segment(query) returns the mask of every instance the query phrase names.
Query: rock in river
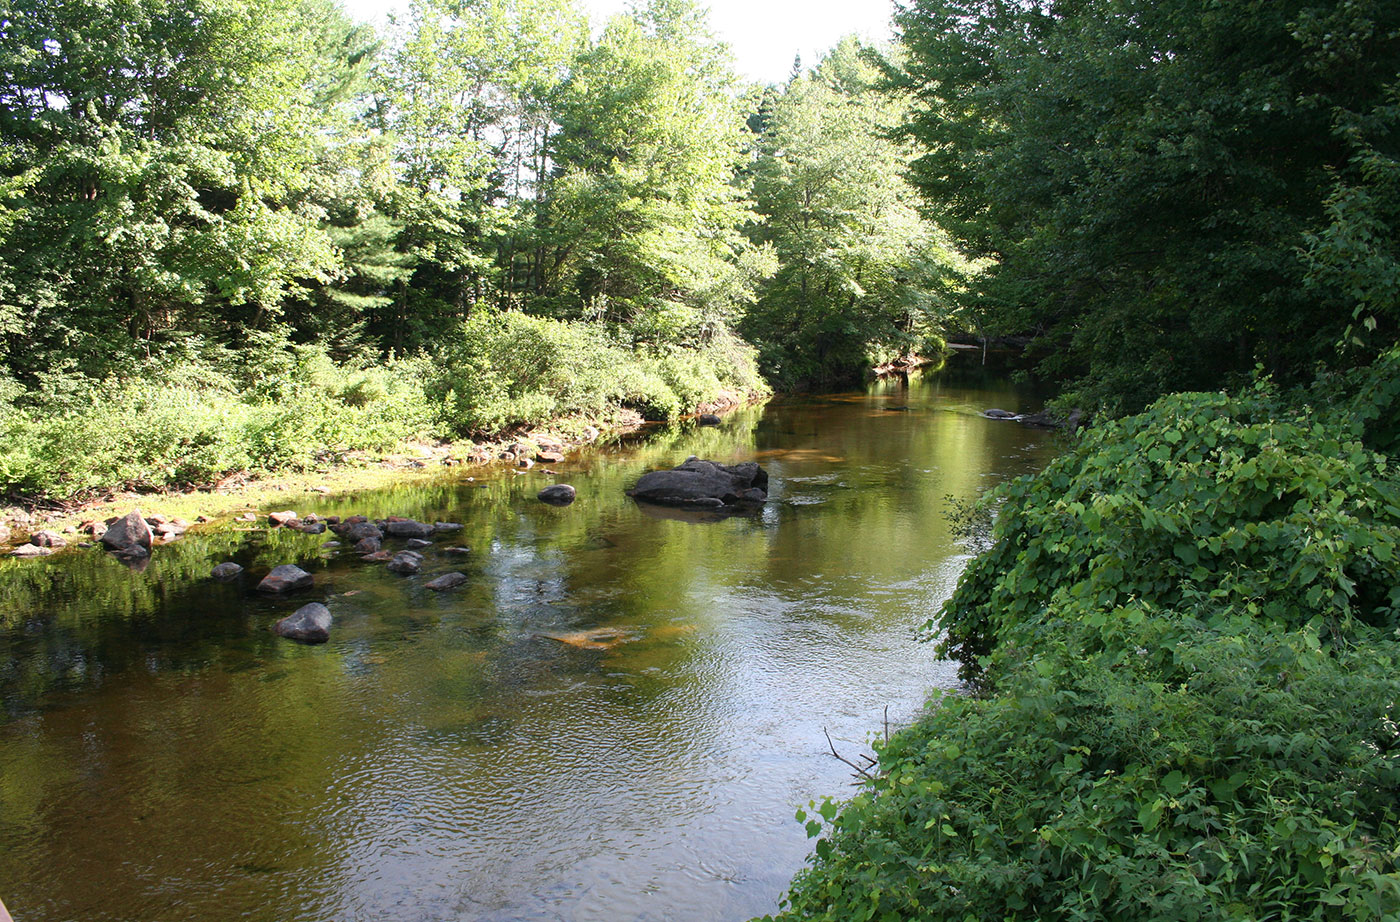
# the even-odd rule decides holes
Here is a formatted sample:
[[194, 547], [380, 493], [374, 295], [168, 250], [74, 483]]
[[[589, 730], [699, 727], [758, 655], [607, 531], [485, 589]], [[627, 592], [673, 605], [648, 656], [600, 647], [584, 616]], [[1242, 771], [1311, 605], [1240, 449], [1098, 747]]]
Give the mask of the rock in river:
[[121, 550], [135, 545], [148, 550], [152, 546], [153, 534], [150, 527], [137, 509], [126, 516], [113, 522], [102, 536], [101, 541], [107, 547], [114, 550]]
[[467, 580], [466, 575], [459, 572], [451, 572], [436, 578], [425, 584], [425, 587], [431, 590], [440, 591], [448, 590], [464, 584]]
[[386, 523], [385, 530], [389, 536], [408, 538], [423, 538], [433, 533], [434, 529], [433, 525], [411, 520], [393, 520]]
[[301, 642], [311, 644], [325, 643], [329, 637], [329, 631], [333, 621], [330, 611], [322, 603], [309, 603], [276, 624], [275, 630], [280, 636]]
[[386, 566], [390, 571], [404, 575], [410, 575], [418, 572], [421, 567], [423, 556], [417, 552], [405, 550], [395, 555]]
[[546, 487], [538, 492], [537, 498], [547, 504], [557, 506], [566, 506], [572, 504], [576, 498], [576, 489], [570, 485], [564, 484], [555, 484]]
[[233, 580], [243, 571], [243, 567], [236, 563], [231, 561], [222, 563], [214, 567], [211, 572], [211, 577], [217, 581], [226, 582]]
[[278, 593], [292, 591], [311, 587], [314, 582], [313, 575], [294, 565], [278, 565], [258, 584], [257, 589], [261, 591]]
[[664, 505], [708, 507], [753, 505], [765, 502], [769, 476], [755, 461], [729, 466], [692, 457], [675, 469], [668, 471], [652, 471], [643, 475], [628, 495], [638, 500]]

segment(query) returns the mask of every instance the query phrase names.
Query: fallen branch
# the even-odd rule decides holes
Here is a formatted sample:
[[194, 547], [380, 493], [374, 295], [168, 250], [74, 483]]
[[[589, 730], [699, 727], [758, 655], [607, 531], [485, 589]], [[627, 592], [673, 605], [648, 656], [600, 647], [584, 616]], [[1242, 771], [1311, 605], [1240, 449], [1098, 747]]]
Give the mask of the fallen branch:
[[[823, 732], [826, 737], [831, 752], [834, 757], [851, 767], [862, 776], [867, 779], [872, 781], [877, 780], [875, 776], [865, 769], [841, 755], [836, 749], [826, 728], [823, 728]], [[870, 760], [872, 765], [874, 764], [873, 760]]]

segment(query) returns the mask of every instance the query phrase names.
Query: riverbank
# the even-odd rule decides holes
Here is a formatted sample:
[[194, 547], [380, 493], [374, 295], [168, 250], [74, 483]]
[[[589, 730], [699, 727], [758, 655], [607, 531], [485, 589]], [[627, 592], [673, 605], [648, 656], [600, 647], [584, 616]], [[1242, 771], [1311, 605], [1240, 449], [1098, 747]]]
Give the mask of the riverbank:
[[1400, 482], [1393, 464], [1400, 442], [1392, 423], [1399, 357], [1393, 353], [1375, 367], [1304, 393], [1280, 394], [1265, 382], [1240, 395], [1188, 394], [1165, 397], [1142, 414], [1098, 428], [1039, 473], [1000, 491], [992, 546], [971, 563], [930, 629], [980, 694], [936, 697], [921, 720], [879, 747], [879, 765], [860, 794], [843, 804], [825, 800], [809, 817], [816, 855], [793, 883], [781, 920], [964, 919], [1173, 919], [1230, 917], [1377, 920], [1400, 916], [1400, 817], [1395, 810], [1400, 602]]
[[[440, 479], [471, 480], [478, 476], [497, 476], [508, 473], [538, 477], [544, 487], [553, 475], [550, 465], [566, 460], [569, 454], [620, 438], [643, 428], [647, 423], [634, 412], [605, 420], [528, 431], [487, 441], [410, 442], [388, 452], [351, 451], [308, 470], [261, 473], [237, 470], [213, 483], [181, 489], [135, 491], [114, 489], [95, 497], [61, 504], [12, 506], [0, 510], [0, 554], [26, 542], [31, 534], [45, 529], [78, 541], [96, 524], [139, 508], [142, 513], [203, 524], [293, 501], [300, 496], [338, 496], [373, 490], [399, 483]], [[724, 410], [741, 405], [706, 408]]]

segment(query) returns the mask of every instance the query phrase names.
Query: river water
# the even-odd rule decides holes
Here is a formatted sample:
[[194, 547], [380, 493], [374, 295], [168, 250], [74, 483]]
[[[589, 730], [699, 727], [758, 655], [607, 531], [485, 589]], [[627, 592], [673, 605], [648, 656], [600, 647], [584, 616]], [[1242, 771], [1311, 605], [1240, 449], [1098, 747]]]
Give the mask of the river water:
[[[876, 383], [863, 392], [784, 399], [729, 415], [718, 429], [684, 424], [578, 455], [547, 473], [465, 475], [342, 499], [298, 496], [279, 507], [328, 514], [399, 515], [466, 526], [437, 543], [471, 547], [464, 559], [428, 550], [422, 575], [404, 578], [323, 542], [335, 536], [223, 527], [157, 549], [148, 568], [136, 573], [96, 549], [0, 564], [0, 894], [18, 922], [569, 920], [740, 920], [772, 910], [811, 846], [794, 810], [816, 798], [851, 794], [852, 770], [831, 756], [823, 731], [853, 760], [883, 727], [912, 720], [931, 689], [956, 685], [953, 665], [939, 662], [914, 633], [947, 596], [967, 558], [946, 521], [948, 495], [964, 498], [1044, 464], [1054, 447], [1047, 435], [975, 415], [976, 408], [1036, 409], [1031, 397], [993, 379], [949, 374]], [[727, 462], [756, 459], [771, 473], [771, 501], [756, 515], [702, 523], [653, 514], [623, 496], [643, 470], [673, 466], [692, 454]], [[270, 633], [275, 620], [311, 600], [325, 601], [336, 618], [329, 644], [300, 646]], [[269, 567], [291, 561], [316, 574], [316, 587], [289, 599], [260, 598], [252, 588]], [[562, 510], [538, 503], [534, 493], [551, 480], [575, 485], [579, 501]], [[209, 568], [229, 558], [249, 568], [242, 583], [208, 581]], [[446, 594], [423, 589], [426, 580], [455, 568], [470, 582]]]

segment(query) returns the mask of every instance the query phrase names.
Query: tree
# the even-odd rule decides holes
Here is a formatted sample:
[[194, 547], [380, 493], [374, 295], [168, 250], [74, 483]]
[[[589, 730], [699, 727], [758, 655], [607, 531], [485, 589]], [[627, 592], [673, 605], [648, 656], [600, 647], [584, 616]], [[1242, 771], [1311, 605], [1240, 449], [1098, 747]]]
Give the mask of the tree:
[[711, 34], [703, 10], [689, 0], [657, 0], [610, 20], [599, 39], [576, 59], [572, 72], [561, 87], [547, 232], [554, 255], [548, 268], [545, 289], [558, 313], [596, 318], [625, 325], [641, 341], [696, 344], [726, 330], [761, 278], [771, 271], [770, 260], [746, 241], [738, 230], [750, 216], [741, 192], [731, 182], [743, 154], [744, 108], [726, 47]]
[[752, 172], [756, 209], [766, 219], [750, 231], [757, 240], [773, 245], [781, 267], [744, 324], [745, 332], [761, 345], [769, 373], [789, 384], [845, 379], [879, 362], [929, 348], [925, 340], [943, 320], [943, 290], [961, 267], [943, 235], [917, 211], [917, 195], [903, 178], [913, 151], [891, 136], [908, 101], [875, 91], [880, 75], [857, 40], [849, 37], [836, 46], [811, 72], [796, 76], [765, 100], [759, 121], [762, 128]]
[[25, 177], [25, 191], [8, 206], [13, 221], [2, 252], [11, 304], [0, 315], [22, 319], [5, 324], [0, 363], [29, 375], [67, 360], [96, 373], [111, 356], [137, 344], [149, 352], [182, 332], [236, 339], [242, 326], [271, 322], [288, 295], [333, 279], [339, 256], [323, 227], [324, 209], [314, 197], [319, 175], [347, 168], [340, 152], [354, 131], [339, 100], [373, 48], [372, 34], [347, 22], [326, 0], [41, 0], [0, 9], [0, 161], [8, 178]]
[[1335, 182], [1352, 183], [1365, 171], [1347, 137], [1358, 118], [1376, 131], [1371, 148], [1393, 156], [1397, 140], [1393, 112], [1395, 76], [1400, 69], [1400, 8], [1385, 2], [1154, 0], [916, 0], [895, 16], [909, 55], [897, 84], [918, 99], [907, 129], [924, 150], [913, 169], [930, 213], [972, 256], [994, 261], [964, 296], [1002, 332], [1033, 332], [1039, 368], [1068, 387], [1071, 398], [1110, 412], [1131, 412], [1166, 390], [1219, 388], [1247, 375], [1258, 362], [1284, 380], [1306, 376], [1317, 361], [1332, 360], [1354, 299], [1318, 270], [1309, 289], [1301, 250], [1328, 225], [1327, 204], [1343, 202]]

